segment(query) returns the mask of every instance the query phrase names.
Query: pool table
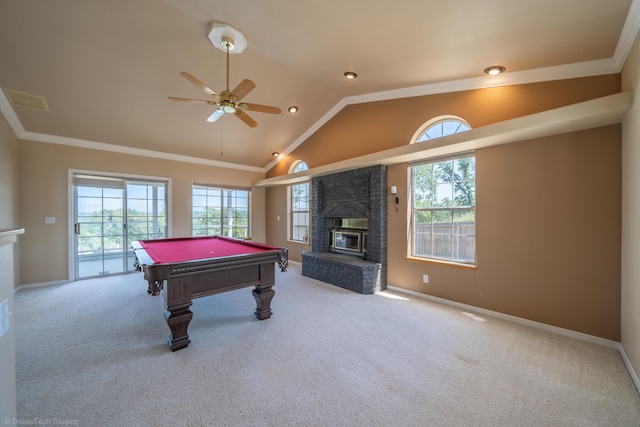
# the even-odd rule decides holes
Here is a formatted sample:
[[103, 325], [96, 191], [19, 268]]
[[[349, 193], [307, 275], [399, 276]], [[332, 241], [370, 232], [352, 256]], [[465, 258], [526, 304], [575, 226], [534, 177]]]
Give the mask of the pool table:
[[163, 294], [166, 308], [165, 319], [171, 331], [168, 341], [169, 347], [174, 351], [187, 347], [190, 342], [187, 328], [194, 314], [190, 309], [193, 299], [251, 286], [255, 286], [252, 292], [257, 304], [255, 314], [258, 319], [263, 320], [271, 317], [270, 303], [275, 293], [272, 287], [275, 283], [275, 262], [284, 272], [288, 266], [288, 248], [276, 247], [250, 241], [218, 236], [171, 238], [133, 241], [131, 245], [136, 257], [135, 267], [144, 272], [144, 277], [148, 284], [148, 293], [155, 295]]

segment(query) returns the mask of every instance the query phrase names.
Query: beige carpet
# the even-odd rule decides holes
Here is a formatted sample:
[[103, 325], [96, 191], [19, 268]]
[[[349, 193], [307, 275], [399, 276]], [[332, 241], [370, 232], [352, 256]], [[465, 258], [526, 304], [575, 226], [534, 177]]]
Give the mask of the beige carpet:
[[164, 319], [162, 298], [149, 296], [141, 274], [82, 281], [53, 287], [21, 290], [15, 297], [17, 360], [18, 417], [23, 420], [37, 420], [86, 426], [611, 426], [640, 426], [640, 398], [617, 351], [607, 348], [393, 292], [365, 296], [300, 276], [296, 265], [287, 272], [277, 273], [272, 318], [261, 322], [254, 317], [255, 304], [250, 288], [194, 300], [189, 347], [174, 353], [165, 344], [169, 331]]

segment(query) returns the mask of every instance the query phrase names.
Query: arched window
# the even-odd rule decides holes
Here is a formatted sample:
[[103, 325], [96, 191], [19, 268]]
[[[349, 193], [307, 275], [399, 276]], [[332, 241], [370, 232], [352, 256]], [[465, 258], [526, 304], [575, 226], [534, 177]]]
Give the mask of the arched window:
[[[308, 243], [309, 237], [309, 231], [310, 187], [308, 182], [294, 185], [289, 187], [289, 239], [293, 241]], [[308, 170], [307, 164], [300, 160], [293, 163], [290, 168], [289, 173], [296, 173]]]
[[426, 122], [423, 126], [421, 126], [415, 134], [412, 143], [416, 143], [423, 142], [442, 137], [470, 130], [471, 128], [467, 122], [460, 118], [455, 116], [440, 116]]
[[308, 170], [308, 166], [307, 165], [304, 161], [300, 160], [298, 160], [291, 165], [289, 173], [295, 173], [303, 171]]
[[[411, 209], [412, 213], [411, 228], [412, 242], [410, 256], [475, 264], [475, 212], [476, 202], [475, 179], [475, 154], [467, 152], [441, 158], [412, 163], [410, 169], [412, 186]], [[434, 139], [470, 130], [470, 126], [462, 119], [451, 115], [433, 119], [425, 123], [414, 135], [412, 143], [427, 143]]]

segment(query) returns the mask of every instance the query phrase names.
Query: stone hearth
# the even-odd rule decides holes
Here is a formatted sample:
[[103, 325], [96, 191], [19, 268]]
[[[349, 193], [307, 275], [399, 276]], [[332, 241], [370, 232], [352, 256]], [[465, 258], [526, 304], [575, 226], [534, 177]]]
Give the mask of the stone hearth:
[[[311, 252], [302, 254], [302, 275], [320, 280], [361, 293], [374, 293], [387, 288], [387, 168], [383, 165], [369, 167], [312, 178], [311, 187], [311, 215], [312, 225]], [[329, 253], [329, 230], [330, 226], [328, 218], [366, 218], [368, 222], [366, 260], [361, 256]]]

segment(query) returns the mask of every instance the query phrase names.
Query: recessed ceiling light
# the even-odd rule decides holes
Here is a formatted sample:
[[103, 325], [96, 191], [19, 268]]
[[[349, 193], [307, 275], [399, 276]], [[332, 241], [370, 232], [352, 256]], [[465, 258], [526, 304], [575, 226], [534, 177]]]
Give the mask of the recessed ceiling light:
[[273, 157], [277, 157], [279, 156], [279, 152], [273, 152], [272, 155]]
[[288, 107], [288, 112], [293, 113], [294, 113], [298, 112], [299, 108], [296, 106], [292, 106]]
[[486, 67], [488, 68], [484, 69], [484, 73], [488, 74], [492, 76], [498, 75], [506, 71], [506, 69], [504, 66], [496, 65], [497, 66]]
[[345, 78], [350, 79], [354, 79], [358, 77], [358, 76], [355, 72], [349, 71], [345, 71], [344, 74]]

